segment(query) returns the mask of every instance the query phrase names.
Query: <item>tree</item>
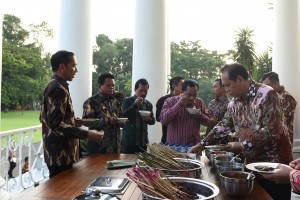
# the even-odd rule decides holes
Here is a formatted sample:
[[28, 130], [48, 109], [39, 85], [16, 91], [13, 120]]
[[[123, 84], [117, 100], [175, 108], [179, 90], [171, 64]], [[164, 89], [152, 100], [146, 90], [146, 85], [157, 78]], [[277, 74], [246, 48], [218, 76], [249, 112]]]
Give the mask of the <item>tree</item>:
[[255, 58], [256, 60], [255, 45], [253, 41], [252, 43], [252, 38], [254, 34], [254, 30], [247, 28], [243, 29], [238, 29], [240, 30], [235, 33], [237, 33], [237, 37], [235, 40], [234, 45], [236, 49], [236, 51], [233, 57], [234, 60], [239, 63], [243, 65], [248, 71], [251, 76], [253, 75], [254, 70]]
[[2, 71], [2, 99], [1, 104], [2, 108], [14, 109], [18, 106], [25, 107], [31, 106], [35, 102], [40, 101], [45, 83], [48, 82], [51, 71], [49, 67], [49, 54], [42, 55], [41, 44], [42, 43], [32, 42], [28, 40], [31, 32], [22, 28], [20, 19], [11, 15], [5, 15], [3, 23], [3, 47], [2, 52], [3, 56]]
[[254, 80], [259, 81], [261, 80], [262, 76], [264, 73], [272, 71], [272, 57], [270, 52], [269, 51], [265, 51], [257, 57], [256, 64], [256, 70], [254, 71], [253, 78]]

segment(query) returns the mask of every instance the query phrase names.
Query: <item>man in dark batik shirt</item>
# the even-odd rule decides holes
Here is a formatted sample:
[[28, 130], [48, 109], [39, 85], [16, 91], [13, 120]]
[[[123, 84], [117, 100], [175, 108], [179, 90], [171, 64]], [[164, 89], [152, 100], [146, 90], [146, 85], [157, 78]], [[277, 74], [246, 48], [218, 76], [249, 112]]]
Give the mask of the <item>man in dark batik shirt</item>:
[[[135, 84], [135, 95], [124, 99], [122, 105], [124, 112], [124, 117], [127, 117], [129, 121], [124, 127], [122, 131], [121, 148], [121, 153], [126, 153], [130, 154], [147, 150], [147, 146], [145, 145], [149, 142], [148, 139], [148, 124], [151, 125], [155, 124], [155, 119], [153, 115], [153, 110], [152, 112], [153, 106], [149, 101], [145, 99], [148, 93], [149, 85], [146, 79], [139, 79]], [[140, 110], [149, 111], [152, 113], [146, 117], [141, 117], [139, 113]]]
[[285, 90], [284, 86], [281, 86], [279, 80], [278, 74], [274, 72], [267, 72], [269, 73], [265, 73], [262, 77], [262, 82], [267, 85], [271, 86], [279, 95], [280, 101], [281, 106], [283, 110], [286, 124], [289, 130], [289, 135], [291, 143], [292, 145], [293, 143], [293, 127], [294, 115], [297, 103], [293, 96]]
[[102, 131], [90, 130], [88, 131], [78, 128], [83, 122], [78, 119], [75, 120], [73, 108], [67, 81], [72, 81], [77, 71], [77, 62], [74, 53], [66, 51], [57, 51], [51, 58], [52, 71], [55, 73], [51, 80], [47, 85], [44, 91], [40, 120], [42, 124], [42, 130], [44, 153], [45, 161], [48, 167], [50, 175], [48, 176], [51, 178], [61, 172], [72, 167], [72, 166], [79, 158], [79, 144], [77, 138], [82, 139], [88, 138], [88, 139], [100, 141], [103, 137], [104, 132]]
[[99, 76], [98, 80], [99, 92], [88, 99], [84, 102], [83, 107], [83, 118], [100, 119], [96, 121], [84, 124], [91, 129], [102, 130], [106, 133], [102, 141], [98, 142], [89, 140], [87, 146], [89, 155], [96, 153], [118, 153], [119, 142], [120, 128], [123, 124], [118, 120], [122, 113], [122, 109], [120, 104], [118, 100], [113, 97], [115, 84], [113, 75], [109, 73], [104, 73]]
[[214, 122], [212, 126], [208, 126], [206, 132], [207, 135], [213, 127], [220, 121], [221, 121], [227, 110], [227, 108], [229, 101], [228, 97], [226, 96], [226, 92], [221, 80], [222, 79], [217, 79], [214, 81], [213, 88], [213, 92], [216, 98], [212, 100], [209, 102], [207, 110], [208, 110], [209, 117], [214, 120]]

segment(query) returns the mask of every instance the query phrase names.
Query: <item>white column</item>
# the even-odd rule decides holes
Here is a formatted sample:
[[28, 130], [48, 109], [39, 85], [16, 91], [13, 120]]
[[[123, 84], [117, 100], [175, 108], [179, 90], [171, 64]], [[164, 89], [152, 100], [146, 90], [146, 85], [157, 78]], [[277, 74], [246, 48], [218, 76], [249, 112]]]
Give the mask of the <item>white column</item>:
[[[4, 1], [0, 0], [0, 39], [1, 37], [0, 44], [0, 48], [1, 52], [0, 53], [0, 106], [1, 104], [1, 93], [2, 89], [1, 91], [2, 86], [1, 88], [2, 78], [2, 42], [3, 38], [2, 36], [3, 32], [2, 34], [3, 29], [2, 31], [3, 27], [3, 9], [2, 11], [3, 6], [3, 2]], [[0, 128], [1, 126], [1, 107], [0, 109]]]
[[[148, 80], [150, 87], [147, 98], [153, 105], [155, 114], [155, 106], [158, 99], [162, 96], [166, 94], [167, 88], [167, 67], [169, 66], [167, 53], [170, 47], [167, 35], [167, 25], [166, 21], [167, 17], [166, 6], [166, 0], [136, 0], [135, 33], [133, 43], [133, 60], [132, 83], [132, 87], [134, 92], [134, 85], [137, 80], [141, 78], [145, 78]], [[149, 138], [150, 143], [155, 142], [159, 142], [161, 139], [161, 124], [157, 122], [152, 126], [148, 126]]]
[[92, 90], [92, 52], [91, 29], [91, 0], [62, 0], [61, 3], [59, 37], [59, 50], [65, 50], [74, 52], [77, 59], [78, 65], [78, 72], [72, 82], [70, 82], [70, 92], [72, 99], [75, 112], [75, 116], [81, 118], [83, 110], [82, 107], [85, 100], [91, 96]]
[[275, 0], [274, 5], [274, 14], [275, 27], [274, 34], [273, 59], [273, 71], [279, 73], [280, 83], [285, 86], [286, 90], [291, 93], [298, 103], [296, 110], [294, 124], [294, 151], [300, 151], [300, 92], [300, 81], [299, 77], [300, 71], [299, 52], [299, 28], [300, 26], [299, 21], [299, 17], [298, 13], [299, 9], [298, 0]]

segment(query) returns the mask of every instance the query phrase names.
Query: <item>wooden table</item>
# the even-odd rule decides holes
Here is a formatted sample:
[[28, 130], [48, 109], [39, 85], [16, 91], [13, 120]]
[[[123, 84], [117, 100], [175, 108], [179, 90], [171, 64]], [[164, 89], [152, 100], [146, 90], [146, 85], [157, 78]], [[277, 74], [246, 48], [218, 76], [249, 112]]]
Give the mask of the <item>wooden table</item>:
[[[132, 154], [98, 154], [86, 158], [74, 165], [73, 169], [68, 170], [42, 183], [36, 187], [20, 194], [19, 198], [23, 200], [68, 200], [80, 195], [82, 190], [83, 190], [97, 177], [102, 176], [121, 177], [125, 177], [126, 169], [114, 170], [107, 170], [105, 167], [108, 160], [132, 160], [136, 159], [136, 156]], [[230, 200], [235, 198], [227, 196], [220, 184], [220, 181], [215, 169], [204, 155], [200, 160], [205, 163], [205, 167], [202, 170], [203, 180], [213, 183], [220, 188], [220, 194], [214, 199], [221, 200]], [[125, 200], [142, 200], [141, 192], [135, 183], [131, 183], [124, 194], [120, 197]], [[259, 184], [255, 182], [254, 188], [250, 195], [244, 199], [251, 200], [257, 200], [261, 199], [265, 200], [272, 199]]]

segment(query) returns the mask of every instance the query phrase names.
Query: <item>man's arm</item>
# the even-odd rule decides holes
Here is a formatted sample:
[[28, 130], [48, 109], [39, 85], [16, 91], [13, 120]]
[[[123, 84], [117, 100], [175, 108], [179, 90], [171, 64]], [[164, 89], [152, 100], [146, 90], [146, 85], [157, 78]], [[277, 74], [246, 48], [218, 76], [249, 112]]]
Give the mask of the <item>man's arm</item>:
[[173, 120], [177, 113], [180, 109], [182, 106], [179, 102], [179, 100], [176, 104], [175, 101], [171, 98], [169, 98], [165, 100], [160, 116], [160, 121], [162, 124], [163, 125], [167, 126], [170, 121]]

